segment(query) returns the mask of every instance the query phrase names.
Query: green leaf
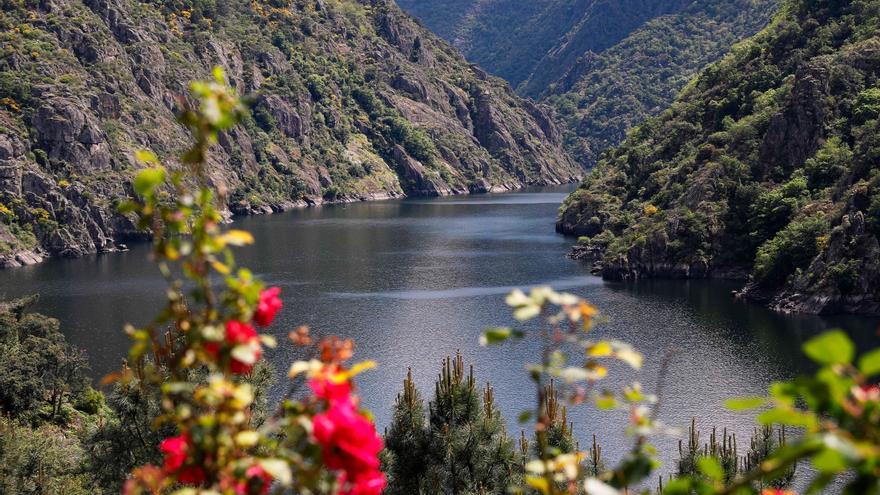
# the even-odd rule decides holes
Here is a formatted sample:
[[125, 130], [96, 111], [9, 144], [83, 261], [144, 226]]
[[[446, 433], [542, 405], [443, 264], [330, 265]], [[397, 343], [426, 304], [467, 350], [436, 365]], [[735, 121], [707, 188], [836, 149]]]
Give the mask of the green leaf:
[[135, 156], [137, 160], [146, 164], [156, 165], [160, 164], [158, 158], [152, 151], [146, 150], [135, 150]]
[[524, 410], [519, 414], [518, 418], [518, 422], [522, 424], [528, 422], [532, 419], [533, 415], [533, 412], [529, 410]]
[[123, 201], [117, 206], [117, 211], [122, 214], [132, 213], [139, 210], [141, 206], [137, 202], [131, 201]]
[[533, 304], [523, 306], [519, 307], [514, 310], [513, 313], [514, 318], [521, 322], [529, 320], [541, 314], [541, 307]]
[[760, 414], [756, 419], [760, 424], [769, 425], [779, 424], [780, 425], [788, 425], [806, 427], [813, 427], [816, 423], [816, 418], [811, 414], [795, 410], [785, 409], [779, 409], [778, 408], [768, 410]]
[[613, 395], [609, 394], [604, 394], [596, 397], [596, 407], [602, 410], [606, 410], [611, 409], [617, 407], [617, 400]]
[[708, 477], [716, 481], [721, 481], [724, 476], [724, 471], [719, 461], [712, 457], [701, 457], [696, 461], [701, 472]]
[[145, 196], [151, 193], [154, 189], [165, 181], [166, 172], [163, 167], [154, 167], [141, 170], [136, 176], [133, 182], [133, 186], [136, 192], [140, 195]]
[[859, 360], [859, 369], [865, 376], [871, 377], [880, 374], [880, 349], [876, 349], [863, 355]]
[[847, 463], [843, 455], [832, 449], [825, 449], [813, 457], [812, 462], [816, 469], [823, 473], [838, 473], [847, 469]]
[[847, 364], [851, 362], [854, 356], [855, 350], [854, 345], [850, 339], [843, 331], [836, 330], [821, 335], [812, 339], [803, 345], [803, 349], [807, 356], [817, 363], [824, 365], [843, 364]]
[[545, 478], [536, 476], [526, 476], [525, 480], [529, 486], [538, 490], [544, 494], [549, 493], [549, 483]]
[[224, 85], [226, 84], [226, 76], [224, 70], [222, 66], [217, 65], [213, 67], [212, 73], [216, 82], [219, 84]]
[[763, 405], [767, 402], [764, 397], [755, 396], [753, 397], [746, 397], [731, 399], [725, 401], [725, 407], [734, 411], [742, 411], [754, 409]]
[[693, 493], [692, 486], [693, 480], [685, 478], [680, 478], [678, 479], [671, 479], [664, 485], [663, 495], [689, 495]]
[[246, 231], [233, 229], [226, 232], [220, 237], [222, 241], [229, 245], [236, 246], [243, 246], [255, 243], [252, 234]]
[[483, 346], [498, 344], [503, 342], [510, 338], [513, 333], [512, 329], [508, 327], [493, 327], [484, 331], [480, 338], [480, 345]]

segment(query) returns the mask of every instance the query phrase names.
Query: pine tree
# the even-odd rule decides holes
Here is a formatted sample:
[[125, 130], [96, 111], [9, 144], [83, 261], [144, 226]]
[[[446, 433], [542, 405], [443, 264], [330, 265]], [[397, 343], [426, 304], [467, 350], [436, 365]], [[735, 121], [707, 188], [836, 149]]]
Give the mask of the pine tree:
[[[567, 407], [559, 401], [558, 392], [553, 381], [545, 388], [541, 398], [541, 413], [543, 417], [542, 423], [546, 425], [546, 429], [543, 433], [544, 439], [541, 431], [536, 432], [536, 448], [540, 449], [541, 442], [546, 442], [545, 447], [547, 453], [552, 456], [578, 451], [577, 445], [572, 432], [574, 426], [567, 421]], [[536, 450], [537, 455], [541, 457], [541, 452]]]
[[717, 437], [717, 430], [714, 426], [710, 437], [710, 441], [706, 449], [705, 455], [716, 459], [721, 466], [724, 472], [725, 481], [728, 482], [737, 476], [739, 469], [739, 461], [735, 435], [727, 433], [727, 428], [723, 429], [721, 442], [719, 443]]
[[[743, 466], [744, 470], [749, 471], [756, 468], [775, 451], [785, 445], [786, 441], [786, 432], [784, 427], [777, 429], [765, 425], [760, 428], [756, 428], [750, 443], [750, 448], [743, 461]], [[786, 488], [792, 483], [795, 473], [795, 468], [793, 467], [788, 471], [776, 478], [768, 480], [760, 480], [757, 484], [757, 489], [770, 488]]]
[[601, 456], [601, 447], [597, 442], [596, 435], [592, 434], [592, 443], [590, 451], [587, 458], [586, 471], [587, 476], [592, 477], [598, 477], [605, 472], [606, 468]]
[[406, 495], [418, 493], [419, 481], [424, 474], [425, 464], [423, 460], [425, 452], [426, 432], [424, 402], [414, 384], [411, 369], [409, 369], [404, 384], [403, 392], [397, 396], [392, 423], [385, 435], [386, 449], [383, 458], [384, 469], [389, 479], [387, 493], [391, 495]]
[[[573, 425], [567, 421], [567, 407], [560, 402], [558, 392], [552, 379], [550, 384], [545, 387], [539, 397], [540, 403], [540, 415], [539, 426], [536, 430], [534, 454], [538, 459], [550, 459], [562, 454], [574, 453], [580, 450], [573, 434]], [[569, 486], [559, 483], [556, 489], [567, 494]], [[574, 486], [578, 486], [578, 494], [583, 493], [580, 491], [582, 475]], [[582, 470], [581, 474], [585, 474]]]
[[710, 457], [715, 459], [723, 469], [725, 478], [728, 481], [734, 478], [739, 471], [739, 460], [735, 435], [729, 434], [725, 428], [722, 432], [721, 442], [718, 441], [717, 428], [713, 427], [708, 443], [700, 444], [700, 433], [696, 430], [695, 419], [693, 419], [689, 431], [687, 447], [680, 439], [679, 446], [678, 476], [701, 476], [697, 461], [703, 457]]
[[404, 392], [398, 396], [393, 422], [386, 435], [385, 469], [389, 476], [388, 494], [505, 494], [508, 486], [516, 482], [522, 475], [522, 460], [515, 450], [513, 440], [507, 434], [502, 416], [495, 404], [494, 391], [489, 383], [482, 391], [477, 387], [472, 366], [466, 374], [462, 356], [443, 360], [442, 368], [435, 385], [434, 399], [430, 402], [426, 419], [423, 404], [409, 374], [404, 384]]

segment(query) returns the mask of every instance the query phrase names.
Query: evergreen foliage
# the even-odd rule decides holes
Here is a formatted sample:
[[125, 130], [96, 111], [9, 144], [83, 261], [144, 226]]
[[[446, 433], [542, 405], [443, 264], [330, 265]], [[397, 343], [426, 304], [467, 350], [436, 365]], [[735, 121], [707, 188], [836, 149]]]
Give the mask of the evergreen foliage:
[[37, 423], [45, 421], [62, 423], [66, 421], [75, 405], [88, 402], [86, 395], [90, 390], [85, 375], [88, 366], [82, 351], [68, 344], [61, 332], [58, 320], [27, 312], [27, 308], [37, 300], [35, 296], [0, 305], [0, 411], [7, 415]]
[[522, 453], [517, 452], [512, 438], [507, 434], [503, 419], [495, 404], [494, 391], [488, 383], [482, 390], [477, 386], [472, 367], [466, 372], [461, 354], [445, 359], [436, 382], [433, 400], [429, 402], [427, 414], [422, 400], [412, 381], [412, 374], [408, 372], [403, 391], [397, 398], [392, 423], [386, 433], [385, 468], [389, 478], [388, 494], [504, 494], [522, 474]]
[[[706, 478], [701, 465], [703, 459], [710, 459], [722, 470], [724, 483], [730, 483], [741, 474], [754, 472], [764, 462], [786, 445], [786, 434], [784, 426], [764, 425], [755, 429], [750, 441], [750, 448], [742, 457], [738, 452], [736, 436], [728, 433], [726, 427], [722, 432], [719, 441], [717, 428], [713, 427], [708, 443], [700, 443], [700, 433], [696, 428], [696, 418], [689, 425], [687, 440], [679, 440], [679, 457], [676, 474], [678, 478], [691, 477]], [[795, 466], [792, 465], [776, 476], [757, 479], [754, 484], [756, 489], [770, 488], [783, 489], [788, 488], [794, 480]]]

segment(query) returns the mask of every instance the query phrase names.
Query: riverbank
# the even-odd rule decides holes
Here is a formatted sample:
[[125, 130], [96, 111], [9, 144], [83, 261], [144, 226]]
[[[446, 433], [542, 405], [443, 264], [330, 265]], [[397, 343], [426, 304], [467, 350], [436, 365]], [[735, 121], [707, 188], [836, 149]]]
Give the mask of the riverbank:
[[785, 290], [763, 288], [751, 280], [751, 270], [746, 267], [714, 267], [706, 263], [671, 263], [665, 262], [611, 263], [603, 259], [604, 251], [596, 246], [577, 244], [571, 248], [568, 257], [589, 264], [591, 273], [607, 281], [633, 281], [653, 279], [682, 280], [695, 280], [708, 279], [733, 281], [743, 283], [742, 287], [733, 292], [733, 297], [755, 304], [763, 305], [774, 311], [787, 314], [799, 313], [817, 315], [851, 314], [871, 317], [880, 316], [880, 302], [869, 294], [843, 294], [828, 289], [822, 293], [810, 293], [804, 288], [793, 287]]
[[[481, 194], [489, 194], [520, 191], [533, 187], [548, 187], [570, 185], [580, 181], [581, 177], [574, 176], [562, 181], [550, 178], [538, 184], [518, 184], [514, 183], [493, 185], [486, 181], [469, 189], [440, 189], [433, 194], [417, 195], [407, 195], [401, 192], [391, 191], [376, 192], [358, 195], [345, 195], [330, 199], [318, 196], [304, 195], [302, 199], [255, 205], [245, 202], [229, 204], [223, 212], [224, 218], [231, 222], [234, 218], [281, 213], [299, 209], [377, 201], [383, 201], [410, 198], [425, 198]], [[101, 236], [101, 243], [93, 243], [90, 236], [83, 236], [81, 241], [69, 244], [54, 252], [40, 246], [33, 248], [0, 254], [0, 269], [11, 269], [35, 265], [51, 259], [62, 258], [78, 258], [86, 256], [120, 252], [128, 250], [128, 245], [149, 240], [145, 234], [131, 230], [132, 224], [122, 221], [115, 224], [127, 227], [109, 236]]]

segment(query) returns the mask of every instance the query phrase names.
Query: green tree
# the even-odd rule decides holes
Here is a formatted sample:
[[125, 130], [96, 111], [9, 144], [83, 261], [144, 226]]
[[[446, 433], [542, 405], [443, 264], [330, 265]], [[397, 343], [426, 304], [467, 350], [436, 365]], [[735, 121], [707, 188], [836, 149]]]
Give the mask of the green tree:
[[393, 422], [386, 436], [386, 470], [389, 474], [389, 494], [435, 493], [452, 494], [504, 494], [522, 472], [522, 458], [515, 450], [513, 441], [506, 432], [503, 419], [495, 404], [494, 392], [490, 385], [481, 390], [477, 387], [472, 366], [466, 374], [462, 356], [443, 360], [441, 372], [435, 384], [434, 400], [429, 403], [427, 418], [423, 403], [409, 373], [402, 394], [398, 396]]
[[408, 370], [402, 393], [397, 396], [392, 422], [385, 435], [385, 448], [384, 469], [390, 480], [386, 491], [391, 495], [404, 495], [418, 493], [419, 481], [424, 475], [425, 465], [423, 459], [427, 434], [424, 402], [413, 382], [411, 370]]
[[65, 404], [73, 403], [80, 395], [88, 390], [85, 372], [88, 366], [82, 351], [68, 344], [60, 330], [60, 324], [57, 320], [37, 314], [32, 314], [25, 312], [38, 298], [31, 297], [0, 305], [0, 410], [15, 417], [27, 414], [35, 414], [40, 406], [47, 406], [39, 412], [49, 420], [60, 420]]

